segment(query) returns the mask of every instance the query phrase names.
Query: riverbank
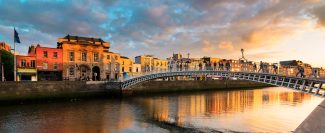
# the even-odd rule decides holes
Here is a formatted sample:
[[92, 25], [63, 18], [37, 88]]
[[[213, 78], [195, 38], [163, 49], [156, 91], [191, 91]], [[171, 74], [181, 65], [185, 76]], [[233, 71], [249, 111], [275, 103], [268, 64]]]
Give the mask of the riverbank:
[[180, 81], [153, 81], [141, 83], [134, 86], [133, 86], [124, 92], [125, 93], [129, 93], [129, 95], [137, 95], [135, 96], [142, 95], [148, 95], [164, 93], [171, 93], [182, 92], [182, 93], [198, 91], [220, 90], [237, 89], [242, 89], [249, 88], [249, 89], [265, 87], [271, 87], [271, 85], [250, 81], [242, 80], [218, 80], [196, 81], [184, 81], [178, 80]]
[[306, 133], [304, 132], [312, 133], [316, 133], [325, 132], [325, 116], [324, 118], [325, 112], [325, 100], [323, 100], [309, 115], [296, 129], [294, 132], [297, 133]]
[[[93, 97], [103, 97], [107, 98], [112, 97], [116, 98], [121, 96], [122, 91], [110, 88], [111, 85], [107, 85], [104, 81], [103, 83], [97, 82], [92, 83], [80, 81], [47, 81], [45, 82], [0, 82], [0, 104], [6, 101], [37, 101], [60, 100], [66, 100], [86, 98]], [[130, 88], [123, 92], [123, 96], [144, 95], [148, 95], [160, 93], [172, 93], [211, 90], [222, 90], [239, 88], [241, 89], [245, 88], [249, 88], [266, 87], [270, 85], [260, 83], [256, 83], [251, 81], [237, 80], [216, 80], [212, 81], [153, 81], [141, 83]]]
[[118, 90], [107, 90], [105, 84], [88, 84], [82, 81], [45, 81], [43, 82], [0, 82], [0, 104], [5, 103], [8, 101], [13, 102], [25, 102], [29, 101], [36, 102], [41, 102], [61, 100], [72, 100], [80, 98], [103, 97], [116, 97], [121, 92]]

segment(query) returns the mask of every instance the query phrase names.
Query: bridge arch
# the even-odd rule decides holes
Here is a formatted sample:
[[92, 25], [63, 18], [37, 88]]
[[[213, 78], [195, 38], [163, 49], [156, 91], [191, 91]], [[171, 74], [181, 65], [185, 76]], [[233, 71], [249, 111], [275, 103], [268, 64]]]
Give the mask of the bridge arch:
[[271, 85], [284, 87], [304, 92], [313, 94], [315, 95], [324, 97], [325, 95], [325, 89], [323, 85], [325, 81], [313, 79], [302, 78], [285, 76], [281, 75], [269, 74], [259, 73], [241, 72], [219, 71], [206, 70], [202, 70], [200, 71], [184, 71], [166, 72], [154, 73], [136, 77], [131, 77], [121, 82], [121, 89], [127, 89], [136, 84], [148, 81], [155, 79], [169, 77], [180, 76], [203, 75], [214, 75], [224, 77], [229, 77], [227, 78], [234, 77], [243, 80], [247, 80]]

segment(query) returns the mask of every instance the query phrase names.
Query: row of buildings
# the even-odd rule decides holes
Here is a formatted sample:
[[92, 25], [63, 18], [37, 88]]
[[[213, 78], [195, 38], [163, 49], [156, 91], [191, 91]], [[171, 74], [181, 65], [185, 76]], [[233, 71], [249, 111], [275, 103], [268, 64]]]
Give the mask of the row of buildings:
[[[194, 58], [190, 58], [189, 56], [184, 58], [181, 54], [173, 54], [173, 57], [167, 58], [170, 71], [171, 70], [176, 70], [180, 71], [185, 70], [225, 70], [234, 71], [257, 72], [262, 72], [267, 73], [280, 74], [290, 76], [296, 76], [299, 71], [297, 66], [301, 66], [304, 70], [305, 77], [314, 77], [316, 76], [321, 78], [325, 78], [325, 69], [321, 68], [313, 67], [311, 65], [298, 60], [281, 61], [277, 63], [272, 63], [262, 62], [263, 64], [256, 62], [244, 60], [224, 59], [212, 57]], [[274, 70], [274, 66], [277, 66], [278, 69]], [[263, 68], [259, 71], [261, 65]], [[226, 67], [228, 63], [229, 68]]]
[[[16, 55], [17, 77], [16, 76], [17, 81], [32, 81], [55, 80], [118, 80], [133, 75], [138, 75], [145, 72], [156, 71], [174, 71], [197, 70], [218, 70], [241, 71], [255, 72], [259, 69], [260, 63], [244, 60], [240, 60], [224, 59], [212, 57], [192, 58], [188, 57], [183, 57], [181, 53], [175, 54], [165, 60], [156, 58], [152, 55], [146, 55], [136, 56], [134, 60], [115, 52], [109, 50], [111, 46], [110, 43], [98, 38], [74, 36], [67, 35], [67, 36], [58, 39], [57, 47], [53, 48], [43, 46], [39, 44], [35, 45], [31, 45], [28, 49], [27, 55]], [[273, 66], [277, 65], [279, 69], [275, 73], [292, 76], [295, 76], [298, 71], [298, 66], [303, 66], [306, 76], [312, 75], [316, 69], [318, 77], [325, 77], [325, 70], [322, 68], [313, 68], [312, 66], [301, 61], [292, 60], [290, 61], [282, 61], [279, 63], [263, 63], [263, 72], [268, 73], [274, 73]], [[0, 50], [10, 52], [11, 50], [10, 45], [5, 43], [0, 43]], [[12, 67], [8, 66], [6, 67], [1, 67], [2, 73], [13, 73]], [[0, 63], [1, 65], [1, 59], [7, 65], [11, 62], [9, 57], [4, 59], [1, 55]]]
[[167, 70], [167, 60], [162, 60], [149, 55], [137, 56], [134, 61], [131, 59], [109, 50], [111, 45], [107, 42], [99, 38], [96, 38], [73, 36], [68, 35], [58, 39], [57, 46], [56, 48], [46, 47], [38, 44], [29, 46], [27, 55], [16, 55], [17, 74], [16, 81], [32, 81], [55, 80], [118, 80], [127, 76], [139, 74], [144, 71], [157, 70]]

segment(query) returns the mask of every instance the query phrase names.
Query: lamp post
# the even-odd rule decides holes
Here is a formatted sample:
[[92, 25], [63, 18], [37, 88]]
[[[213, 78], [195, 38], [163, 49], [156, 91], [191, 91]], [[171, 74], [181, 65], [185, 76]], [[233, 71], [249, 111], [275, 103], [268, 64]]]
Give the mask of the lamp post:
[[1, 71], [2, 76], [0, 77], [2, 77], [2, 81], [4, 81], [4, 68], [3, 63], [1, 63], [1, 67], [3, 67], [1, 69], [2, 73]]

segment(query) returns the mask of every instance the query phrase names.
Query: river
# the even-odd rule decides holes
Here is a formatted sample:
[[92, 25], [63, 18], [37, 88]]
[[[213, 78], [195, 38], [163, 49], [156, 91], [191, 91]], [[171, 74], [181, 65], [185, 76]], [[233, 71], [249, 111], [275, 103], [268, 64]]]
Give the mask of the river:
[[321, 98], [308, 94], [291, 90], [286, 88], [276, 87], [269, 87], [258, 89], [249, 89], [222, 91], [212, 91], [189, 93], [174, 94], [166, 95], [168, 94], [142, 97], [136, 97], [116, 100], [110, 99], [100, 99], [82, 100], [66, 102], [56, 102], [0, 106], [0, 132], [20, 132], [35, 133], [40, 132], [67, 133], [114, 132], [147, 132], [162, 133], [176, 130], [191, 129], [198, 129], [201, 131], [228, 131], [251, 132], [289, 132], [294, 130], [310, 113], [322, 100]]

